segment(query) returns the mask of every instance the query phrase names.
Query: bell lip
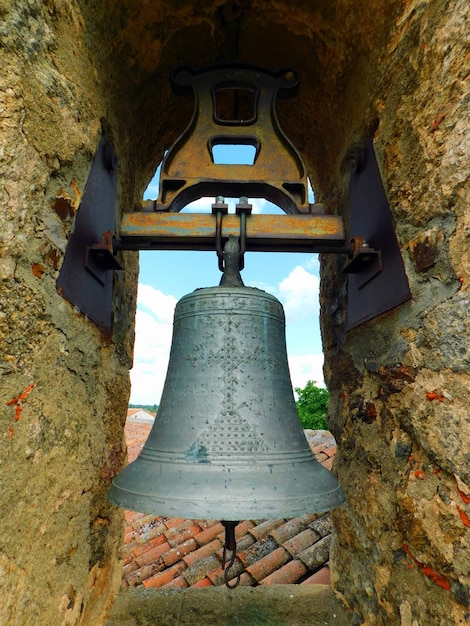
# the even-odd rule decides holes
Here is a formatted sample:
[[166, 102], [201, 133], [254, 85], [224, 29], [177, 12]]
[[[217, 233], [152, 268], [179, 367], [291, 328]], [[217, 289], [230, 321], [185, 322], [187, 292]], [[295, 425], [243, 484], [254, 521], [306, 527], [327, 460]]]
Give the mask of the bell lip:
[[240, 520], [273, 519], [290, 519], [306, 514], [324, 513], [332, 510], [346, 503], [346, 498], [342, 487], [338, 484], [333, 490], [312, 496], [297, 497], [250, 501], [233, 499], [230, 503], [222, 506], [220, 500], [215, 499], [195, 500], [188, 502], [182, 502], [178, 498], [164, 497], [158, 498], [121, 489], [113, 483], [108, 494], [108, 499], [114, 504], [122, 508], [152, 515], [189, 519], [216, 519], [221, 520], [236, 519]]

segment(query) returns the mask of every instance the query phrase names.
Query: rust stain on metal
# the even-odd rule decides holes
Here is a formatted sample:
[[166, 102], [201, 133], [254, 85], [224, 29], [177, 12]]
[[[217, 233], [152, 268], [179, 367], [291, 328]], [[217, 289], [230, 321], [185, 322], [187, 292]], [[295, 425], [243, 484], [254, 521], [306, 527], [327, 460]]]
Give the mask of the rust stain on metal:
[[[263, 250], [266, 245], [280, 251], [294, 249], [304, 246], [310, 246], [312, 251], [320, 250], [327, 245], [339, 247], [343, 245], [345, 237], [342, 219], [338, 216], [312, 215], [250, 215], [246, 223], [247, 250]], [[183, 245], [193, 249], [213, 249], [216, 231], [216, 217], [210, 214], [152, 213], [124, 213], [121, 223], [120, 238], [123, 248], [131, 247], [133, 240], [141, 246], [147, 243], [149, 247], [157, 249], [161, 245], [172, 243], [176, 246]], [[222, 237], [238, 236], [240, 229], [240, 218], [236, 215], [225, 215], [222, 224]]]
[[[190, 202], [201, 197], [221, 195], [228, 197], [248, 196], [265, 198], [277, 204], [287, 213], [309, 213], [307, 173], [299, 154], [280, 128], [276, 113], [276, 100], [279, 93], [286, 97], [294, 95], [299, 79], [296, 71], [287, 68], [276, 71], [244, 64], [226, 64], [195, 70], [186, 66], [177, 68], [172, 75], [172, 87], [178, 95], [194, 95], [195, 106], [192, 118], [183, 134], [170, 149], [163, 160], [160, 177], [160, 194], [157, 203], [158, 210], [177, 212]], [[251, 146], [255, 153], [253, 162], [228, 164], [216, 162], [213, 149], [221, 145]]]

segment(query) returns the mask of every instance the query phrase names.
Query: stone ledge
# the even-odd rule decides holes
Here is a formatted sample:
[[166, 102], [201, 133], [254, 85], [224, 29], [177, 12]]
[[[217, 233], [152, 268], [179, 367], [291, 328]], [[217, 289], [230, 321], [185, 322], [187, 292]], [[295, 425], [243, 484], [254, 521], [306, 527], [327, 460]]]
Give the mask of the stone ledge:
[[109, 618], [105, 626], [197, 626], [308, 626], [316, 625], [337, 626], [350, 626], [352, 617], [328, 585], [275, 585], [267, 587], [240, 587], [234, 590], [218, 587], [198, 589], [145, 589], [141, 587], [125, 589], [117, 596]]

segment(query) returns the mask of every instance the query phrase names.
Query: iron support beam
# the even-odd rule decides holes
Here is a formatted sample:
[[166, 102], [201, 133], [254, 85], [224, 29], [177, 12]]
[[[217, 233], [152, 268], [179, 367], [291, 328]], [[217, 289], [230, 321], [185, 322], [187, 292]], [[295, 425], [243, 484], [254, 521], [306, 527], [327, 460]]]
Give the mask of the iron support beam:
[[[246, 222], [246, 251], [307, 252], [343, 252], [347, 252], [343, 221], [341, 217], [329, 215], [276, 215], [257, 214], [249, 216]], [[211, 214], [171, 213], [152, 213], [137, 212], [123, 214], [120, 227], [119, 239], [116, 243], [117, 249], [156, 250], [162, 249], [185, 250], [214, 250], [216, 238], [216, 216]], [[221, 238], [238, 237], [240, 233], [240, 216], [231, 214], [223, 217]]]

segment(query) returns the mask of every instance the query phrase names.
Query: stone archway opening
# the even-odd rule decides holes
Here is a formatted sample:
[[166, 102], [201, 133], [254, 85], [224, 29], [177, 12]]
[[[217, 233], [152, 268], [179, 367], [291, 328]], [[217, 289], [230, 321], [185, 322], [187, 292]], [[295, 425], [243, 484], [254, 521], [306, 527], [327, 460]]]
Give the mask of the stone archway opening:
[[[221, 277], [215, 252], [152, 251], [140, 253], [139, 295], [137, 302], [136, 333], [131, 398], [132, 413], [126, 425], [130, 461], [134, 460], [151, 429], [150, 417], [136, 411], [139, 405], [151, 410], [158, 405], [169, 355], [172, 315], [170, 304], [195, 289], [217, 285]], [[128, 512], [124, 549], [125, 562], [124, 585], [169, 589], [224, 585], [220, 564], [222, 531], [219, 523], [209, 520], [176, 520]], [[247, 286], [254, 286], [278, 296], [284, 303], [286, 314], [287, 348], [292, 385], [303, 389], [308, 381], [323, 387], [322, 361], [318, 303], [319, 293], [318, 260], [314, 254], [264, 253], [247, 252], [242, 276]], [[284, 519], [268, 521], [245, 520], [237, 530], [239, 548], [244, 554], [237, 560], [233, 575], [242, 574], [242, 584], [254, 586], [258, 584], [316, 582], [328, 583], [329, 579], [328, 565], [331, 524], [328, 515], [317, 514], [289, 520]], [[334, 438], [327, 432], [325, 424], [305, 433], [319, 462], [330, 469], [335, 449]], [[284, 214], [281, 209], [261, 199], [250, 200], [255, 214]], [[210, 213], [214, 198], [203, 198], [190, 204], [180, 212]], [[158, 194], [158, 167], [157, 173], [149, 184], [143, 199], [153, 200]], [[239, 160], [227, 146], [222, 157], [225, 163]], [[235, 205], [240, 199], [225, 198], [230, 213], [235, 213]], [[309, 202], [314, 202], [313, 192], [310, 188]], [[305, 428], [315, 428], [310, 423]]]
[[121, 514], [107, 502], [108, 485], [125, 460], [122, 432], [129, 387], [137, 269], [135, 254], [119, 253], [125, 270], [114, 281], [112, 336], [106, 336], [58, 294], [56, 282], [101, 133], [113, 144], [119, 158], [118, 211], [131, 212], [141, 197], [155, 163], [186, 126], [193, 104], [172, 94], [168, 80], [169, 70], [185, 62], [199, 68], [216, 62], [246, 62], [274, 68], [294, 67], [302, 79], [295, 100], [278, 103], [279, 123], [303, 157], [319, 200], [348, 223], [348, 157], [352, 145], [372, 136], [412, 294], [412, 301], [347, 333], [345, 329], [346, 291], [338, 258], [322, 258], [321, 317], [327, 380], [331, 395], [331, 427], [339, 443], [336, 469], [348, 495], [348, 506], [335, 514], [334, 587], [351, 609], [354, 624], [467, 623], [470, 589], [468, 570], [470, 500], [468, 405], [468, 283], [468, 7], [460, 0], [361, 2], [228, 0], [166, 2], [21, 0], [3, 5], [0, 38], [2, 108], [0, 164], [3, 177], [1, 221], [1, 312], [2, 392], [5, 398], [1, 458], [4, 531], [0, 541], [1, 618], [6, 623], [101, 624], [120, 584]]

